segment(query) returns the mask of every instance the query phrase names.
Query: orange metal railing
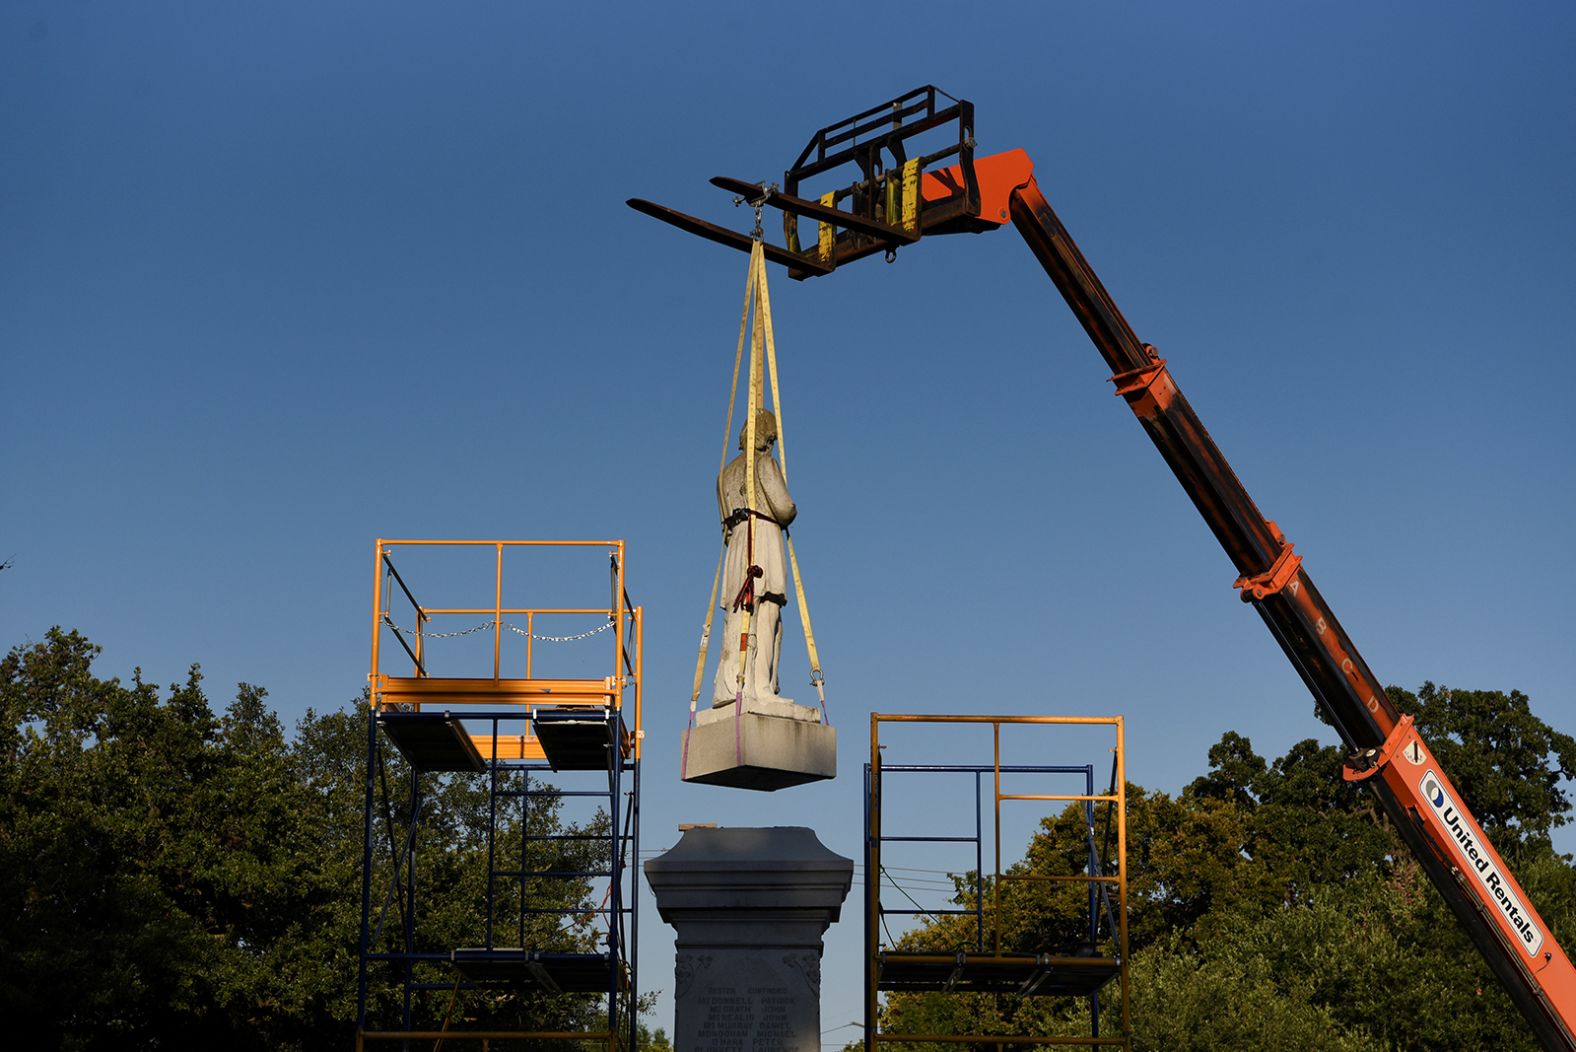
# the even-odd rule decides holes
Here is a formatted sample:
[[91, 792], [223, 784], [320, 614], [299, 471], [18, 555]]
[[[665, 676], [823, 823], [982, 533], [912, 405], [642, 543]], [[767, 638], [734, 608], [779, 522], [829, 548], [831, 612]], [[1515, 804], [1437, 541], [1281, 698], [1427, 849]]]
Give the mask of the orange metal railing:
[[[1128, 904], [1124, 721], [1122, 716], [1102, 717], [872, 714], [868, 774], [866, 832], [866, 968], [865, 1047], [925, 1043], [999, 1048], [1051, 1046], [1130, 1047]], [[1008, 883], [1066, 884], [1080, 882], [1115, 894], [1113, 957], [1104, 962], [1083, 958], [1039, 958], [1047, 966], [1074, 969], [1101, 962], [1116, 966], [1121, 1033], [1109, 1036], [1046, 1036], [910, 1033], [882, 1032], [878, 1024], [883, 947], [881, 941], [881, 774], [884, 757], [880, 737], [882, 724], [989, 725], [992, 733], [992, 797], [994, 869], [991, 881], [991, 913], [990, 952], [973, 956], [974, 963], [988, 966], [1008, 961], [1020, 947], [1003, 948], [1001, 926], [1001, 890]], [[1002, 804], [1011, 802], [1080, 803], [1096, 807], [1107, 806], [1114, 812], [1116, 873], [1036, 874], [1003, 872], [1002, 860]], [[1002, 730], [1022, 725], [1109, 726], [1114, 730], [1112, 789], [1109, 793], [1061, 794], [1006, 793], [1002, 789], [1002, 774], [1013, 769], [1002, 764]], [[930, 957], [912, 954], [906, 957], [912, 963], [952, 963], [959, 955]]]
[[[355, 1042], [358, 1050], [417, 1043], [426, 1048], [553, 1047], [597, 1048], [600, 1052], [633, 1052], [636, 1031], [634, 931], [638, 929], [639, 762], [642, 741], [643, 609], [630, 601], [626, 588], [625, 544], [620, 540], [443, 540], [381, 539], [376, 540], [369, 689], [375, 722], [392, 726], [406, 714], [441, 708], [489, 771], [493, 812], [507, 779], [524, 778], [530, 786], [539, 767], [527, 762], [548, 759], [534, 730], [534, 711], [578, 706], [613, 714], [619, 746], [608, 757], [609, 868], [608, 893], [597, 911], [608, 916], [609, 987], [586, 996], [606, 998], [607, 1026], [583, 1031], [468, 1029], [445, 1018], [441, 1030], [411, 1027], [411, 991], [430, 988], [413, 983], [412, 964], [453, 958], [454, 950], [418, 950], [409, 927], [400, 950], [370, 954], [384, 922], [369, 936], [372, 905], [370, 876], [363, 885], [362, 983]], [[610, 587], [606, 606], [529, 605], [519, 602], [523, 562], [534, 581], [544, 562], [563, 562], [576, 552], [592, 556], [606, 552]], [[405, 1017], [402, 1029], [380, 1030], [367, 1026], [367, 974], [371, 961], [404, 964]], [[493, 881], [518, 878], [522, 916], [526, 894], [525, 849], [520, 847], [519, 874], [494, 867], [489, 838], [486, 952], [493, 951]], [[373, 802], [371, 777], [381, 738], [372, 730], [368, 757], [366, 871], [372, 870]], [[558, 663], [547, 659], [539, 644], [574, 644]], [[414, 904], [414, 853], [403, 858], [410, 902]], [[630, 811], [622, 825], [617, 818], [627, 776]], [[511, 787], [511, 797], [524, 809], [530, 791]], [[420, 813], [414, 779], [409, 813]], [[629, 871], [624, 874], [625, 841], [631, 844]], [[393, 883], [401, 880], [401, 862], [394, 861]], [[595, 636], [611, 635], [605, 651]], [[568, 795], [597, 796], [601, 788]], [[415, 824], [405, 849], [413, 851]], [[542, 984], [556, 990], [550, 975]]]
[[[376, 541], [369, 685], [373, 708], [419, 711], [425, 708], [499, 709], [518, 713], [525, 723], [520, 735], [499, 735], [497, 731], [472, 738], [481, 755], [502, 758], [543, 759], [528, 717], [535, 707], [591, 706], [619, 711], [631, 726], [630, 748], [638, 759], [642, 735], [643, 609], [630, 603], [625, 582], [625, 548], [623, 540], [446, 540], [380, 539]], [[608, 552], [611, 593], [606, 607], [538, 607], [505, 605], [505, 552], [602, 548]], [[425, 606], [395, 564], [396, 553], [455, 548], [463, 555], [473, 550], [480, 556], [491, 548], [492, 586], [487, 600]], [[610, 674], [601, 676], [538, 677], [538, 641], [565, 642], [593, 637], [606, 631], [612, 635]], [[465, 675], [432, 675], [429, 670], [430, 646], [435, 641], [489, 630], [492, 642], [490, 659], [464, 669]], [[544, 635], [539, 630], [564, 618], [604, 618], [590, 630], [570, 635]], [[524, 637], [523, 675], [508, 675], [505, 631]], [[451, 632], [435, 631], [435, 618], [451, 624], [459, 617], [482, 617], [488, 620]], [[394, 653], [400, 672], [385, 666], [386, 642], [398, 643]], [[408, 628], [393, 616], [395, 602], [408, 603]]]

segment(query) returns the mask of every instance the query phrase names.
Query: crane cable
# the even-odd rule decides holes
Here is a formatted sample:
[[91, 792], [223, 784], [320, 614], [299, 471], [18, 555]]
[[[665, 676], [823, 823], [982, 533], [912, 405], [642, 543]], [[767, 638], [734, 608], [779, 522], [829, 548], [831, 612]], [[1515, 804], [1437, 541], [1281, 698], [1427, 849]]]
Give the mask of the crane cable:
[[[750, 336], [751, 358], [747, 382], [749, 393], [744, 437], [746, 448], [753, 451], [756, 444], [756, 413], [764, 407], [763, 372], [768, 373], [778, 425], [779, 464], [786, 484], [787, 478], [784, 434], [775, 347], [762, 239], [758, 235], [752, 247], [730, 389], [730, 396], [718, 472], [719, 478], [726, 467], [746, 335]], [[823, 674], [814, 637], [803, 580], [792, 538], [785, 526], [783, 530], [811, 671], [811, 682], [818, 692], [824, 722], [830, 722], [827, 716]], [[702, 686], [727, 546], [719, 555], [702, 629], [689, 706], [689, 723], [693, 727]], [[757, 498], [754, 455], [746, 458], [746, 512], [754, 512]], [[741, 636], [739, 692], [742, 696], [742, 691], [751, 610], [745, 607]], [[745, 524], [753, 545], [753, 514], [747, 514]], [[687, 754], [682, 765], [687, 769]]]

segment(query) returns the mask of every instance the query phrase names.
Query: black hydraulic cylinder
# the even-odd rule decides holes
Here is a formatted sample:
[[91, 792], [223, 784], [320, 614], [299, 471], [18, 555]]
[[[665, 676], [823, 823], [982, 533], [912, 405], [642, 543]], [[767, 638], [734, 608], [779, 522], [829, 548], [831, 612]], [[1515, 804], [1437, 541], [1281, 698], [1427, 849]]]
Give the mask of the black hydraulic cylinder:
[[[1113, 372], [1113, 377], [1149, 436], [1239, 572], [1244, 599], [1249, 599], [1350, 750], [1380, 748], [1401, 717], [1306, 573], [1274, 525], [1262, 515], [1152, 347], [1140, 341], [1032, 179], [1010, 195], [1013, 222]], [[1383, 778], [1367, 780], [1397, 832], [1407, 844], [1546, 1049], [1552, 1052], [1576, 1052], [1557, 1012], [1507, 948], [1475, 897], [1469, 895]]]
[[[1298, 567], [1293, 576], [1295, 586], [1277, 590], [1257, 601], [1258, 608], [1290, 660], [1352, 749], [1378, 747], [1400, 718], [1304, 572]], [[1240, 574], [1247, 578], [1271, 572], [1286, 544], [1258, 509], [1187, 400], [1166, 376], [1168, 395], [1152, 401], [1139, 416], [1148, 434]], [[1117, 378], [1164, 366], [1152, 347], [1140, 341], [1032, 180], [1011, 195], [1011, 218]], [[1345, 645], [1331, 648], [1332, 638]]]

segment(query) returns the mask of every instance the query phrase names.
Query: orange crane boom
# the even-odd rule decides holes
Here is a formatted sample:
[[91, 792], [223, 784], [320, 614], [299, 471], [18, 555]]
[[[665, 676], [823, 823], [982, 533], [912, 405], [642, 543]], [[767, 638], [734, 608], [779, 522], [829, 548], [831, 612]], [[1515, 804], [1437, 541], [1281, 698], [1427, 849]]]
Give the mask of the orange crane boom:
[[1417, 733], [1411, 717], [1399, 714], [1278, 528], [1260, 513], [1152, 347], [1139, 342], [1031, 178], [1011, 191], [1011, 218], [1114, 371], [1113, 381], [1237, 567], [1241, 599], [1252, 603], [1352, 752], [1344, 774], [1348, 780], [1369, 782], [1388, 816], [1546, 1048], [1554, 1052], [1576, 1051], [1576, 970]]
[[[1112, 381], [1238, 570], [1235, 588], [1257, 611], [1352, 753], [1343, 776], [1369, 784], [1393, 824], [1549, 1052], [1576, 1052], [1576, 970], [1413, 726], [1392, 704], [1277, 525], [1262, 515], [1182, 393], [1163, 357], [1138, 338], [1040, 191], [1028, 156], [1022, 149], [975, 158], [972, 104], [926, 86], [818, 131], [778, 187], [719, 178], [712, 181], [757, 205], [781, 208], [787, 245], [767, 252], [797, 279], [829, 274], [840, 264], [916, 241], [926, 234], [980, 232], [1011, 224], [1018, 230], [1112, 371]], [[635, 209], [721, 243], [747, 249], [751, 239], [651, 202], [630, 200]], [[859, 179], [814, 199], [798, 196], [802, 182], [849, 164], [858, 165]], [[910, 157], [911, 141], [955, 126], [958, 135], [933, 153]], [[800, 246], [800, 219], [814, 221], [817, 235], [812, 247]]]

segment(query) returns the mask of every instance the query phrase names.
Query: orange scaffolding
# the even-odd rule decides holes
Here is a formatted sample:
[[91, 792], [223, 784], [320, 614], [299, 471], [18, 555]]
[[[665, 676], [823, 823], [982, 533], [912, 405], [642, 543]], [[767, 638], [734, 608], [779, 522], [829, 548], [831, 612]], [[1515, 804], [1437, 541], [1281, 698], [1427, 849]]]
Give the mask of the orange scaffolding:
[[[1124, 729], [1123, 717], [1085, 717], [871, 714], [871, 753], [866, 769], [865, 945], [866, 955], [865, 1048], [873, 1051], [881, 1046], [920, 1043], [1005, 1048], [1065, 1045], [1130, 1049]], [[880, 1022], [882, 992], [1082, 997], [1088, 1001], [1090, 1024], [1088, 1035], [1045, 1036], [882, 1032]], [[931, 910], [887, 906], [882, 899], [883, 883], [890, 881], [882, 860], [884, 843], [974, 843], [976, 859], [972, 908]], [[1012, 802], [1082, 804], [1087, 832], [1087, 860], [1083, 873], [1059, 874], [1014, 872], [1002, 866], [1002, 804]], [[973, 775], [975, 788], [975, 835], [887, 835], [883, 823], [884, 782], [895, 774]], [[1003, 888], [1016, 883], [1052, 887], [1080, 883], [1088, 888], [1087, 938], [1076, 948], [1004, 945], [1000, 911]], [[1022, 726], [1111, 727], [1113, 736], [1110, 790], [1095, 792], [1094, 765], [1003, 764], [1002, 733]], [[993, 753], [991, 764], [906, 764], [897, 762], [881, 738], [882, 724], [985, 725], [991, 728]], [[945, 954], [912, 949], [881, 939], [887, 916], [973, 914], [977, 928], [972, 947]], [[1003, 775], [1013, 779], [1082, 776], [1084, 792], [1019, 793], [1003, 791]], [[1113, 978], [1118, 982], [1119, 1034], [1102, 1036], [1099, 993]], [[994, 864], [987, 888], [982, 846], [984, 836], [981, 780], [989, 776]], [[1096, 810], [1103, 807], [1114, 844], [1096, 844]]]
[[[639, 758], [641, 716], [640, 671], [643, 610], [629, 604], [624, 578], [625, 554], [623, 540], [377, 540], [369, 685], [374, 710], [418, 712], [445, 706], [500, 707], [527, 716], [538, 707], [589, 706], [625, 713], [625, 690], [633, 692], [634, 755]], [[505, 606], [504, 601], [504, 553], [512, 549], [567, 549], [604, 548], [609, 552], [611, 599], [609, 607], [591, 608]], [[491, 606], [421, 606], [395, 567], [392, 556], [396, 551], [422, 548], [494, 548], [495, 575]], [[584, 636], [611, 629], [614, 674], [595, 678], [535, 678], [537, 629], [542, 621], [568, 616], [607, 617], [607, 623]], [[436, 635], [428, 628], [436, 617], [489, 617], [484, 624], [493, 640], [490, 676], [430, 677], [426, 668], [427, 642]], [[545, 759], [541, 746], [528, 727], [523, 735], [496, 739], [473, 735], [472, 744], [481, 755], [490, 755], [495, 745], [499, 755], [519, 759]], [[524, 676], [504, 676], [505, 631], [524, 637]], [[387, 637], [398, 643], [410, 665], [408, 674], [400, 675], [383, 669], [383, 644]], [[390, 612], [397, 594], [409, 602], [414, 625], [404, 630]], [[507, 617], [524, 618], [523, 626], [507, 621]]]
[[[625, 548], [622, 540], [381, 540], [376, 541], [368, 727], [357, 1050], [371, 1043], [425, 1041], [484, 1049], [498, 1040], [563, 1041], [613, 1052], [636, 1047], [638, 994], [639, 764], [642, 742], [643, 609], [629, 601], [625, 581]], [[485, 917], [472, 946], [437, 945], [410, 919], [417, 915], [416, 849], [430, 777], [484, 777], [487, 787]], [[505, 601], [505, 557], [600, 550], [608, 555], [608, 606], [527, 606]], [[520, 994], [601, 998], [605, 1024], [578, 1031], [467, 1026], [450, 1018], [460, 991], [476, 990], [493, 1005]], [[407, 833], [399, 844], [387, 813], [390, 870], [381, 910], [374, 908], [375, 777], [387, 758], [386, 743], [397, 749], [410, 769]], [[459, 602], [425, 606], [394, 560], [455, 557], [469, 572], [441, 574], [437, 590], [458, 591]], [[607, 816], [605, 834], [534, 826], [541, 809], [575, 797], [585, 798]], [[559, 930], [605, 924], [606, 932], [570, 945], [535, 944], [526, 920], [543, 915], [559, 916]], [[402, 992], [397, 1022], [375, 1016], [368, 1003], [372, 975], [390, 975]], [[540, 643], [581, 643], [572, 675], [541, 676]], [[464, 642], [458, 668], [433, 675], [435, 642], [490, 636], [490, 651]], [[557, 901], [541, 889], [568, 881], [605, 891], [600, 906]], [[539, 858], [530, 844], [552, 841], [579, 842], [587, 860], [566, 870], [554, 848]], [[420, 1026], [413, 1005], [433, 995], [450, 999], [441, 1029]], [[605, 657], [597, 658], [595, 635], [612, 635]], [[492, 564], [486, 598], [477, 593], [486, 572], [477, 559]], [[387, 926], [390, 902], [397, 902], [402, 925]]]

